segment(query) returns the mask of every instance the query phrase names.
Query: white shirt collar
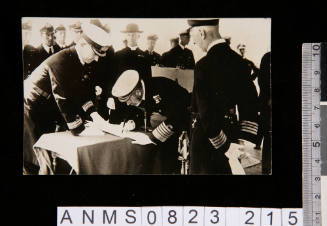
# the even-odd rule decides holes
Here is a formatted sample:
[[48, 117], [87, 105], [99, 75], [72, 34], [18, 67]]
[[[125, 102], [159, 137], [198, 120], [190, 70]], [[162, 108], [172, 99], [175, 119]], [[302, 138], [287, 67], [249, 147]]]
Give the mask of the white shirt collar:
[[60, 45], [62, 44], [57, 43], [60, 48], [65, 48], [66, 46], [66, 44]]
[[53, 46], [50, 47], [45, 45], [42, 43], [43, 48], [44, 48], [47, 53], [50, 53], [50, 49], [51, 49], [51, 53], [55, 53], [54, 52]]
[[79, 52], [78, 47], [77, 49], [75, 45], [74, 48], [75, 48], [79, 59], [82, 65], [86, 64], [85, 63], [82, 58]]
[[209, 52], [210, 49], [215, 45], [220, 43], [224, 43], [225, 41], [225, 39], [217, 39], [215, 40], [208, 45], [207, 53], [208, 52]]
[[186, 47], [180, 44], [179, 44], [182, 49], [184, 50]]
[[139, 46], [134, 46], [132, 47], [128, 47], [132, 50], [135, 51], [138, 47]]

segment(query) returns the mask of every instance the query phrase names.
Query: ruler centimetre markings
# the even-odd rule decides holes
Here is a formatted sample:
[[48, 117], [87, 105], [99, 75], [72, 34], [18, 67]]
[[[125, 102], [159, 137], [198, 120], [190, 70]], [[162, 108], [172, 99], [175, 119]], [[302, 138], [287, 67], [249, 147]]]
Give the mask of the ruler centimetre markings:
[[321, 45], [320, 43], [304, 43], [302, 51], [302, 139], [303, 185], [303, 221], [304, 225], [321, 226], [320, 201], [320, 174], [321, 176], [320, 167], [321, 158], [320, 153], [321, 140], [320, 135], [320, 95], [321, 97], [320, 88], [320, 75], [321, 71], [320, 67]]

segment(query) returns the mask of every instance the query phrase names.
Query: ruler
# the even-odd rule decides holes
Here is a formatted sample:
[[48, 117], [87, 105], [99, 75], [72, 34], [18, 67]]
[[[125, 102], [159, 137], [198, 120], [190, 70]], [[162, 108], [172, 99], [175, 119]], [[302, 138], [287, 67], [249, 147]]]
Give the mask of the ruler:
[[321, 96], [320, 79], [321, 69], [320, 65], [321, 49], [321, 43], [304, 43], [302, 49], [302, 162], [303, 184], [303, 221], [304, 225], [313, 226], [321, 226], [321, 189], [320, 185], [321, 175], [321, 169], [320, 164], [321, 160], [320, 149], [321, 144], [320, 129], [321, 124], [320, 121], [320, 100]]

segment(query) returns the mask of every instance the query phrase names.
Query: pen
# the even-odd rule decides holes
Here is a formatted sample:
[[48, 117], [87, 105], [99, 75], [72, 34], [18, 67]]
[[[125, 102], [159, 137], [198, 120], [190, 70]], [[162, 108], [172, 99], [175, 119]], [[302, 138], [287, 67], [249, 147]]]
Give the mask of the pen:
[[146, 111], [144, 111], [144, 122], [145, 132], [147, 132], [147, 124]]
[[124, 119], [122, 129], [122, 134], [124, 132], [124, 128], [126, 119]]

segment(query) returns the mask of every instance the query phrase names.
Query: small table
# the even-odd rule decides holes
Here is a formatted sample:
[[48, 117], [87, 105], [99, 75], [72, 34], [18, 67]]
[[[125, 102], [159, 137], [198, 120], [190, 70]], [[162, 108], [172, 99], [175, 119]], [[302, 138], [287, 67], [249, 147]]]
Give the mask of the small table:
[[110, 134], [90, 136], [74, 136], [68, 131], [60, 132], [45, 134], [43, 134], [34, 146], [34, 151], [40, 164], [40, 174], [54, 174], [55, 172], [53, 164], [50, 159], [49, 153], [50, 154], [55, 157], [57, 156], [68, 162], [74, 171], [78, 174], [98, 175], [117, 174], [148, 174], [159, 173], [156, 164], [158, 161], [158, 152], [155, 145], [140, 145], [131, 143], [132, 139], [118, 137]]

